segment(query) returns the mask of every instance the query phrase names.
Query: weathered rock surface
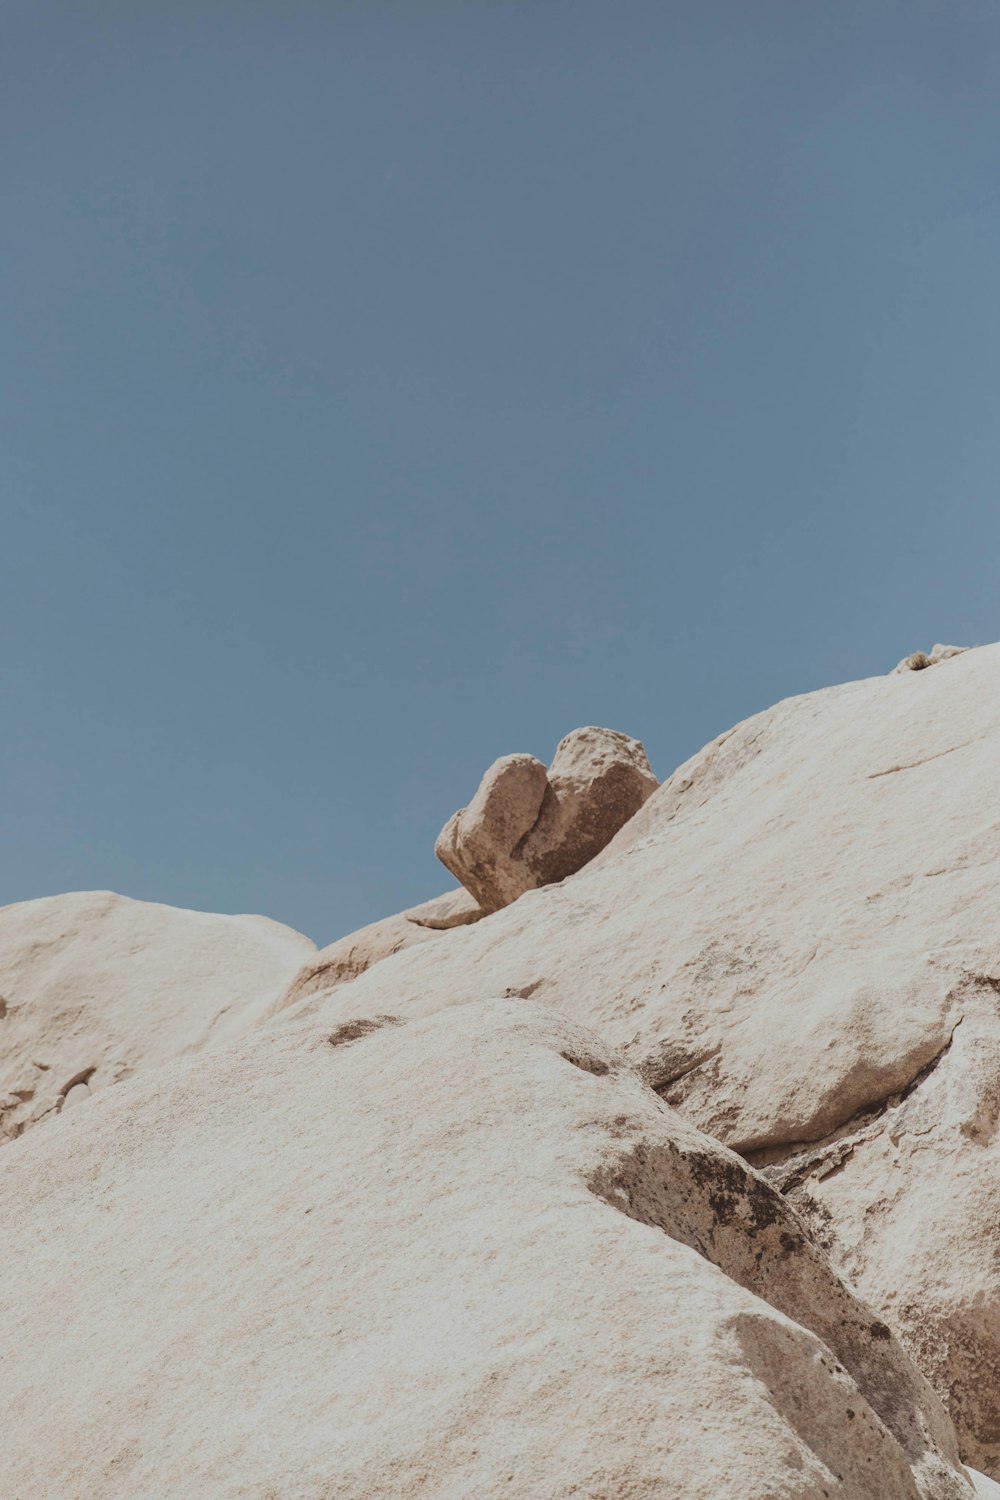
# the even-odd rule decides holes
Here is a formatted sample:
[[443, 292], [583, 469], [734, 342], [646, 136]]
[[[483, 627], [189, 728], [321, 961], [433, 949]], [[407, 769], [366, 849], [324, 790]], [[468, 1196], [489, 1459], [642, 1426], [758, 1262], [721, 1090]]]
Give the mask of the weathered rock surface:
[[1000, 1047], [998, 951], [993, 947], [977, 955], [966, 949], [967, 976], [953, 991], [958, 1018], [948, 1049], [916, 1083], [879, 1108], [856, 1117], [823, 1142], [761, 1155], [764, 1161], [778, 1159], [767, 1173], [801, 1210], [856, 1285], [905, 1335], [906, 1341], [939, 1391], [948, 1395], [968, 1460], [995, 1473], [1000, 1469]]
[[444, 864], [457, 877], [486, 912], [498, 911], [529, 890], [567, 878], [596, 856], [658, 787], [641, 743], [615, 731], [587, 726], [563, 738], [548, 771], [533, 757], [515, 754], [496, 761], [486, 774], [472, 803], [451, 818], [439, 837], [435, 852]]
[[918, 651], [902, 659], [894, 670], [896, 674], [923, 669], [960, 654], [970, 648], [958, 647], [942, 644], [935, 644], [930, 654]]
[[411, 946], [427, 941], [455, 928], [478, 920], [485, 914], [467, 891], [459, 890], [434, 899], [396, 915], [383, 919], [356, 931], [313, 953], [270, 1010], [269, 1014], [276, 1013], [307, 995], [356, 979], [373, 965]]
[[534, 888], [563, 880], [578, 871], [598, 854], [656, 791], [659, 784], [652, 772], [642, 743], [615, 731], [590, 727], [576, 730], [561, 741], [548, 771], [548, 783], [536, 823], [523, 840], [519, 856], [532, 874]]
[[493, 912], [515, 900], [534, 883], [516, 851], [537, 820], [547, 788], [547, 772], [543, 764], [530, 755], [516, 754], [499, 758], [486, 773], [471, 803], [454, 814], [440, 834], [434, 850], [447, 869], [463, 884], [484, 911]]
[[369, 925], [330, 944], [311, 957], [275, 1005], [275, 1012], [310, 994], [354, 980], [378, 962], [441, 932], [468, 925], [512, 902], [526, 890], [564, 878], [592, 859], [657, 787], [640, 743], [614, 731], [586, 728], [564, 737], [549, 770], [528, 754], [503, 757], [488, 770], [472, 803], [454, 815], [440, 835], [436, 851], [451, 872], [464, 881], [466, 887]]
[[454, 934], [445, 946], [399, 954], [332, 995], [313, 995], [288, 1014], [320, 1007], [330, 1023], [361, 1008], [422, 1015], [459, 1001], [505, 993], [541, 1000], [586, 1022], [623, 1050], [667, 1100], [733, 1147], [777, 1166], [830, 1135], [850, 1136], [870, 1114], [874, 1141], [830, 1148], [817, 1190], [808, 1170], [799, 1185], [834, 1217], [826, 1228], [833, 1253], [896, 1325], [953, 1409], [967, 1460], [989, 1473], [1000, 1474], [1000, 1096], [1000, 646], [944, 657], [933, 671], [892, 674], [786, 701], [723, 735], [678, 770], [591, 863], [565, 883], [529, 892], [485, 923]]
[[126, 1083], [9, 1146], [0, 1159], [0, 1355], [4, 1413], [0, 1495], [150, 1500], [321, 1500], [493, 1500], [664, 1496], [684, 1500], [972, 1500], [947, 1418], [888, 1328], [838, 1280], [783, 1198], [740, 1161], [666, 1107], [588, 1031], [546, 1010], [517, 1001], [468, 1006], [421, 1022], [357, 1016], [335, 1030], [313, 1022], [267, 1029]]
[[429, 900], [402, 913], [410, 923], [435, 931], [447, 931], [459, 926], [469, 925], [481, 919], [485, 914], [482, 909], [466, 890], [460, 888]]
[[309, 939], [276, 922], [257, 916], [219, 916], [137, 901], [107, 892], [86, 892], [28, 901], [0, 909], [0, 1142], [16, 1136], [32, 1124], [141, 1069], [158, 1065], [241, 1031], [265, 1014], [315, 947]]

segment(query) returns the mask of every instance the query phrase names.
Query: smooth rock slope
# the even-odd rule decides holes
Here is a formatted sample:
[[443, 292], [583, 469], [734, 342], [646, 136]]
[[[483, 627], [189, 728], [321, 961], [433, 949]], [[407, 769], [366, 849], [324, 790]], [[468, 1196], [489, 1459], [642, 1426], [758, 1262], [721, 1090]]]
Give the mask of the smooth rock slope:
[[125, 1083], [0, 1152], [0, 1389], [3, 1408], [0, 1495], [15, 1497], [235, 1500], [570, 1500], [777, 1500], [972, 1500], [947, 1417], [887, 1327], [839, 1281], [783, 1198], [739, 1160], [663, 1105], [630, 1069], [583, 1028], [536, 1005], [501, 1000], [402, 1025], [390, 1016], [272, 1028]]
[[265, 917], [213, 915], [132, 900], [109, 892], [86, 892], [28, 901], [0, 909], [0, 1143], [126, 1076], [238, 1033], [260, 1018], [315, 949], [312, 941]]
[[676, 772], [590, 865], [560, 885], [529, 892], [485, 923], [390, 959], [334, 993], [311, 995], [287, 1015], [321, 1011], [329, 1024], [362, 1009], [419, 1016], [470, 999], [506, 994], [545, 1002], [590, 1025], [634, 1062], [663, 1096], [704, 1129], [787, 1178], [838, 1260], [898, 1328], [951, 1408], [968, 1462], [1000, 1475], [1000, 1089], [1000, 646], [943, 657], [930, 670], [888, 675], [788, 700], [723, 735]]

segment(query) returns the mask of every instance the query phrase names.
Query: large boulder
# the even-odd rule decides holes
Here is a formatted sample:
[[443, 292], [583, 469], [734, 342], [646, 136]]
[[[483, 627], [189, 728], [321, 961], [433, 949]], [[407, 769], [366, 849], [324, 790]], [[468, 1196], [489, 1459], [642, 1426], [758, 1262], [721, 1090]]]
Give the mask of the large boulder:
[[471, 803], [453, 815], [439, 836], [434, 850], [443, 864], [463, 885], [485, 912], [494, 912], [513, 901], [536, 883], [517, 853], [520, 843], [536, 823], [547, 788], [546, 767], [531, 755], [515, 754], [500, 758], [488, 769]]
[[84, 892], [28, 901], [0, 909], [0, 1142], [16, 1137], [28, 1126], [80, 1102], [111, 1083], [233, 1035], [260, 1020], [316, 947], [308, 938], [276, 922], [258, 916], [221, 916], [133, 900], [110, 892]]
[[658, 788], [641, 743], [613, 730], [586, 726], [564, 737], [548, 770], [532, 756], [516, 755], [501, 758], [488, 770], [472, 803], [454, 815], [443, 829], [436, 846], [437, 856], [471, 893], [485, 911], [497, 911], [528, 891], [567, 878], [594, 858]]
[[841, 1263], [899, 1330], [954, 1413], [967, 1460], [1000, 1476], [1000, 1145], [998, 1141], [1000, 1041], [1000, 646], [943, 657], [933, 670], [882, 676], [786, 701], [722, 735], [678, 770], [595, 859], [569, 881], [533, 891], [480, 925], [454, 934], [446, 946], [395, 957], [319, 1003], [329, 1023], [359, 1007], [416, 1015], [500, 992], [542, 1000], [589, 1024], [624, 1051], [661, 1095], [702, 1127], [771, 1169], [798, 1163], [810, 1143], [832, 1141], [834, 1152], [792, 1173]]
[[313, 1022], [268, 1029], [127, 1083], [8, 1147], [0, 1168], [0, 1335], [5, 1423], [0, 1453], [0, 1493], [6, 1496], [330, 1500], [521, 1500], [661, 1496], [687, 1500], [973, 1500], [946, 1414], [887, 1326], [840, 1281], [787, 1202], [744, 1163], [665, 1106], [618, 1057], [582, 1027], [534, 1005], [502, 1000], [411, 1023], [361, 1014], [335, 1028]]
[[653, 795], [659, 784], [650, 767], [642, 743], [616, 731], [588, 726], [572, 732], [561, 741], [547, 772], [548, 783], [537, 820], [518, 849], [522, 861], [533, 877], [532, 889], [563, 880], [588, 864]]

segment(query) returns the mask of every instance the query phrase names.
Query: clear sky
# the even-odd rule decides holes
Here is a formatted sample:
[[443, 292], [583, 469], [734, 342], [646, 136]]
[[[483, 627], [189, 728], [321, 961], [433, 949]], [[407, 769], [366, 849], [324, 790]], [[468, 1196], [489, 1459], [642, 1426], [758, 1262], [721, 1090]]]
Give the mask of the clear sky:
[[888, 670], [909, 650], [1000, 637], [1000, 12], [994, 0], [469, 0], [451, 4], [268, 0], [0, 0], [2, 651], [0, 903], [85, 887], [220, 911], [263, 911], [323, 942], [452, 885], [433, 857], [434, 836], [498, 754], [526, 750], [548, 760], [564, 732], [594, 722], [642, 737], [661, 777], [723, 728], [787, 695]]

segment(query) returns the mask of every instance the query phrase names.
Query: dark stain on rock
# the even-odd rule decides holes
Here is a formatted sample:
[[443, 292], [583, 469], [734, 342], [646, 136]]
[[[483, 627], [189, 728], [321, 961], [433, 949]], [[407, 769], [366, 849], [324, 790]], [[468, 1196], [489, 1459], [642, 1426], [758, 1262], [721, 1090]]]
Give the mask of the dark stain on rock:
[[751, 1172], [739, 1161], [702, 1153], [691, 1153], [686, 1156], [686, 1163], [694, 1184], [706, 1190], [710, 1209], [721, 1225], [728, 1225], [738, 1218], [748, 1220], [753, 1233], [787, 1220], [787, 1208], [778, 1192]]
[[559, 1055], [576, 1068], [590, 1073], [596, 1076], [605, 1076], [611, 1071], [609, 1064], [599, 1057], [583, 1054], [564, 1051]]
[[405, 1024], [401, 1018], [389, 1015], [379, 1015], [359, 1018], [344, 1022], [327, 1035], [326, 1040], [330, 1046], [335, 1047], [346, 1045], [359, 1040], [387, 1026], [397, 1026]]

